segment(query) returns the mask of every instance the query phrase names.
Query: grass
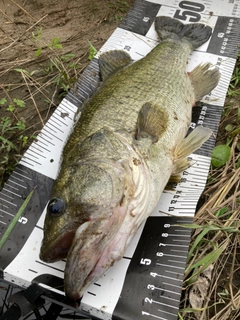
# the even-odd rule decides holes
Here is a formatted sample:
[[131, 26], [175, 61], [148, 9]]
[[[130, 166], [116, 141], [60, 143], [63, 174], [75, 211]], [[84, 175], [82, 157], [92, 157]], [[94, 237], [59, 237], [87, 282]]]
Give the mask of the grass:
[[[0, 165], [0, 176], [2, 177], [11, 173], [15, 166], [19, 161], [21, 156], [20, 154], [22, 149], [28, 144], [29, 140], [31, 141], [33, 137], [25, 134], [26, 125], [25, 120], [21, 115], [21, 111], [25, 108], [25, 101], [15, 98], [9, 100], [8, 102], [6, 98], [2, 98], [0, 101], [0, 105], [5, 108], [5, 115], [0, 117], [0, 142], [1, 140], [0, 149], [1, 158]], [[3, 182], [0, 177], [0, 188]], [[13, 143], [13, 137], [17, 137]]]
[[239, 138], [240, 128], [240, 105], [239, 101], [240, 85], [240, 74], [239, 70], [240, 62], [239, 56], [229, 89], [217, 138], [217, 145], [213, 153], [212, 166], [210, 170], [206, 187], [201, 200], [201, 205], [198, 209], [192, 227], [192, 234], [191, 243], [185, 275], [179, 320], [190, 320], [194, 319], [201, 320], [236, 320], [240, 318], [240, 280], [239, 276], [240, 260], [240, 155], [240, 142]]
[[[80, 62], [81, 58], [76, 58], [75, 54], [69, 53], [64, 53], [66, 52], [61, 44], [60, 38], [53, 38], [49, 44], [45, 45], [45, 50], [41, 46], [36, 50], [34, 59], [39, 61], [39, 69], [27, 70], [14, 65], [9, 72], [15, 73], [17, 79], [21, 78], [17, 84], [1, 86], [3, 90], [5, 97], [0, 100], [1, 113], [0, 124], [0, 189], [19, 161], [24, 151], [36, 137], [35, 133], [32, 134], [32, 127], [42, 128], [51, 114], [51, 109], [55, 107], [68, 92], [77, 80], [79, 74], [86, 64], [82, 65]], [[29, 112], [28, 108], [30, 103], [35, 111], [30, 111], [38, 116], [38, 120], [31, 123], [28, 122]], [[13, 97], [15, 90], [20, 88], [28, 92], [24, 98]], [[39, 30], [32, 38], [35, 43], [41, 39], [42, 30]], [[47, 106], [44, 111], [40, 108], [40, 104]], [[88, 49], [93, 50], [93, 46]], [[38, 129], [35, 130], [37, 135]], [[49, 93], [52, 92], [52, 97]]]

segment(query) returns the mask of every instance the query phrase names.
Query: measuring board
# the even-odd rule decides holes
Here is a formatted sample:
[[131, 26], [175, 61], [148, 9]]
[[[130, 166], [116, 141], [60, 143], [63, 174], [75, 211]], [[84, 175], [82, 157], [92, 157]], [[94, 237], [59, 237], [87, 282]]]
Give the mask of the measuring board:
[[[181, 182], [172, 186], [172, 190], [165, 190], [154, 212], [141, 227], [126, 251], [124, 258], [111, 267], [105, 275], [87, 289], [80, 302], [79, 311], [90, 316], [88, 318], [129, 320], [138, 319], [147, 319], [176, 320], [178, 312], [185, 266], [190, 239], [190, 231], [180, 225], [192, 222], [198, 200], [205, 186], [211, 160], [211, 153], [216, 141], [212, 136], [200, 149], [190, 156], [194, 164], [182, 173]], [[63, 273], [65, 261], [47, 264], [39, 260], [39, 251], [43, 234], [43, 224], [52, 185], [57, 176], [62, 149], [73, 127], [75, 115], [81, 108], [83, 102], [94, 93], [99, 83], [98, 55], [89, 65], [79, 79], [76, 91], [71, 90], [61, 103], [27, 151], [0, 193], [0, 229], [2, 237], [18, 210], [30, 192], [34, 190], [31, 200], [0, 252], [1, 278], [24, 288], [36, 282], [63, 297]], [[221, 76], [218, 86], [193, 109], [192, 121], [189, 131], [201, 124], [212, 129], [216, 136], [228, 86], [235, 66], [240, 38], [240, 0], [221, 0], [221, 6], [218, 0], [193, 1], [163, 0], [136, 0], [134, 5], [120, 25], [98, 53], [114, 49], [121, 49], [129, 52], [133, 60], [139, 60], [154, 48], [159, 41], [154, 28], [154, 20], [156, 16], [163, 15], [174, 17], [184, 22], [203, 22], [214, 28], [211, 39], [191, 54], [186, 71], [190, 71], [199, 63], [208, 61], [220, 68]]]

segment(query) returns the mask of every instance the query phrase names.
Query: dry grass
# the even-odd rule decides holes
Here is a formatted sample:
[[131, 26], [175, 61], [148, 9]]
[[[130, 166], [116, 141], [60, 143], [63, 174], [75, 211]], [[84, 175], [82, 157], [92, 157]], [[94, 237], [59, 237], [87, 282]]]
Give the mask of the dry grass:
[[[198, 227], [192, 232], [191, 246], [188, 265], [186, 269], [183, 296], [181, 307], [182, 309], [179, 315], [179, 319], [190, 320], [194, 319], [201, 320], [235, 320], [240, 319], [240, 173], [239, 160], [240, 156], [239, 149], [239, 130], [240, 126], [239, 111], [239, 86], [235, 86], [235, 98], [227, 98], [223, 115], [220, 125], [217, 139], [218, 143], [228, 143], [231, 147], [231, 154], [229, 159], [223, 167], [210, 169], [207, 185], [201, 199], [202, 206], [198, 210], [195, 217], [194, 223]], [[226, 129], [226, 124], [233, 124], [233, 132], [237, 134], [231, 135]], [[201, 262], [195, 269], [191, 267]]]

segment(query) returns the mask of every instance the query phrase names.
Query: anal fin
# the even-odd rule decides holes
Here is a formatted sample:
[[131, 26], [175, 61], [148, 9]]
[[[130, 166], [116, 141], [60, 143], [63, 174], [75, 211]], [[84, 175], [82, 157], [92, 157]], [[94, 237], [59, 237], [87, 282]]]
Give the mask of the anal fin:
[[188, 168], [191, 164], [187, 159], [188, 156], [195, 151], [200, 148], [203, 143], [209, 139], [212, 134], [212, 131], [208, 128], [201, 126], [197, 126], [176, 148], [174, 155], [174, 167], [173, 174], [179, 173], [180, 172]]

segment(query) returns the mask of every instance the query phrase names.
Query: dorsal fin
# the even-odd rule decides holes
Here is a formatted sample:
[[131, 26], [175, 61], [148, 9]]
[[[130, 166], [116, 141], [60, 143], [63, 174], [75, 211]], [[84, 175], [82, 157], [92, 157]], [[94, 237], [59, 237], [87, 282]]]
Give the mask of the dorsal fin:
[[189, 74], [190, 79], [193, 87], [196, 101], [197, 101], [203, 98], [203, 96], [211, 92], [217, 85], [219, 81], [221, 75], [218, 68], [213, 66], [211, 63], [207, 62], [207, 63], [197, 65]]
[[104, 81], [110, 76], [116, 72], [132, 63], [133, 60], [132, 60], [130, 55], [125, 51], [121, 50], [111, 50], [113, 51], [108, 51], [101, 54], [99, 58], [99, 62], [100, 72], [103, 82]]

